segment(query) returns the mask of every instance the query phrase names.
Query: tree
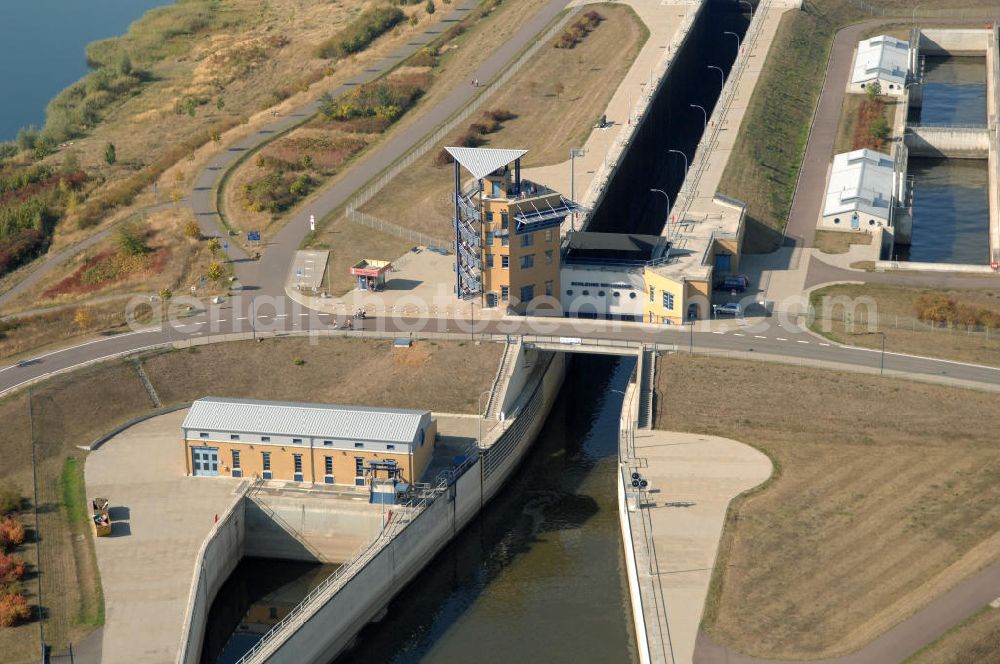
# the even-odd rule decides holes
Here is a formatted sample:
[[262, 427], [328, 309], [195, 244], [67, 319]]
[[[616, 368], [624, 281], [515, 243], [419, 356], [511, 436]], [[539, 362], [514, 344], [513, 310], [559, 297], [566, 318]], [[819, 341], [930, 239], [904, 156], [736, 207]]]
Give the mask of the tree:
[[106, 146], [104, 153], [104, 159], [108, 165], [112, 165], [116, 163], [117, 159], [116, 148], [114, 144], [109, 142]]
[[201, 240], [201, 230], [199, 224], [194, 220], [189, 220], [184, 227], [184, 236], [193, 240]]
[[212, 256], [217, 256], [221, 249], [221, 245], [218, 239], [212, 238], [208, 243], [208, 248]]
[[0, 524], [0, 551], [9, 550], [22, 544], [25, 539], [25, 529], [20, 519], [12, 517], [6, 517]]
[[158, 294], [162, 302], [167, 303], [172, 297], [172, 290], [166, 287], [159, 290]]
[[81, 307], [76, 310], [74, 317], [75, 324], [82, 330], [89, 328], [91, 323], [91, 317], [88, 309]]
[[120, 252], [129, 256], [140, 256], [150, 253], [151, 249], [146, 240], [143, 230], [137, 225], [129, 225], [122, 228], [118, 231], [116, 240], [118, 248]]
[[20, 128], [16, 136], [15, 142], [19, 149], [25, 151], [33, 149], [38, 138], [38, 129], [33, 125], [26, 128]]
[[884, 141], [889, 135], [891, 129], [887, 119], [881, 115], [873, 120], [869, 128], [870, 135], [878, 141]]
[[206, 275], [208, 279], [214, 282], [221, 282], [225, 276], [225, 274], [221, 264], [216, 261], [212, 261], [209, 266]]
[[434, 4], [433, 0], [427, 0], [425, 7], [425, 10], [428, 15], [433, 15], [436, 10], [435, 4]]
[[877, 80], [867, 85], [866, 92], [868, 99], [874, 101], [882, 92], [880, 83]]
[[0, 627], [9, 627], [21, 621], [27, 620], [31, 616], [31, 611], [24, 596], [20, 594], [10, 594], [0, 598]]

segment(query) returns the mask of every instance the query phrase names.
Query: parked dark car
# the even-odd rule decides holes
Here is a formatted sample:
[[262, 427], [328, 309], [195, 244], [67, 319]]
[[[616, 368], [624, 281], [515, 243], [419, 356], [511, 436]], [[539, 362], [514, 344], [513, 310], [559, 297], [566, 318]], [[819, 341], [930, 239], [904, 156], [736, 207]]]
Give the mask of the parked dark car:
[[724, 291], [728, 291], [745, 292], [749, 287], [749, 279], [744, 275], [732, 275], [726, 277], [720, 281], [716, 282], [715, 286], [715, 290]]

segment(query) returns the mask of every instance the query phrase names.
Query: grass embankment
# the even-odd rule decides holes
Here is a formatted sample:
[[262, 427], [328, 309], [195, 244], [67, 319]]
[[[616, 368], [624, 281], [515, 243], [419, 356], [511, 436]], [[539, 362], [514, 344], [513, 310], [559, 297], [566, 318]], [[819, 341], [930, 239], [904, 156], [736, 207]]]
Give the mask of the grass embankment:
[[[538, 166], [565, 161], [570, 146], [583, 143], [627, 72], [649, 34], [633, 10], [626, 6], [595, 5], [595, 9], [606, 18], [575, 49], [555, 48], [562, 36], [556, 36], [551, 44], [544, 45], [510, 82], [491, 97], [484, 108], [503, 109], [515, 115], [495, 131], [479, 137], [484, 147], [515, 146], [529, 150], [528, 165]], [[376, 216], [430, 235], [446, 235], [449, 224], [449, 193], [453, 187], [453, 173], [450, 165], [437, 163], [437, 155], [441, 147], [458, 143], [470, 131], [463, 125], [412, 168], [396, 177], [364, 210]], [[479, 123], [481, 119], [472, 117], [469, 123]]]
[[[145, 358], [144, 367], [165, 405], [212, 395], [434, 409], [439, 412], [477, 412], [477, 395], [490, 386], [503, 348], [498, 345], [419, 342], [409, 349], [394, 349], [391, 342], [354, 339], [322, 339], [314, 346], [306, 337], [211, 345], [189, 350], [156, 354]], [[60, 376], [33, 387], [30, 418], [27, 391], [0, 400], [4, 460], [0, 484], [16, 486], [30, 496], [32, 492], [32, 434], [36, 445], [42, 582], [46, 641], [57, 650], [78, 641], [103, 620], [103, 599], [87, 514], [90, 498], [83, 483], [84, 452], [78, 448], [130, 418], [150, 412], [152, 405], [132, 363], [114, 361]], [[5, 662], [26, 662], [38, 659], [38, 623], [32, 622], [0, 631], [0, 648]], [[32, 544], [20, 551], [30, 566], [24, 586], [29, 603], [37, 607], [36, 583], [30, 575], [40, 566]], [[29, 510], [25, 525], [35, 529]], [[289, 380], [273, 379], [284, 374]]]
[[[368, 62], [399, 46], [431, 22], [423, 5], [400, 9], [409, 19], [391, 29], [385, 38], [358, 44], [365, 51], [329, 60], [317, 46], [337, 35], [367, 4], [359, 0], [347, 6], [319, 0], [252, 0], [245, 2], [190, 0], [151, 11], [133, 25], [125, 36], [92, 44], [86, 52], [95, 71], [63, 92], [50, 104], [46, 126], [41, 132], [24, 132], [17, 142], [0, 147], [0, 175], [15, 178], [40, 166], [48, 169], [33, 183], [20, 183], [12, 190], [0, 185], [0, 195], [12, 195], [31, 208], [19, 212], [16, 225], [5, 224], [0, 236], [0, 267], [11, 270], [51, 244], [61, 247], [84, 238], [99, 227], [150, 204], [178, 198], [190, 188], [192, 176], [225, 144], [253, 132], [272, 117], [263, 111], [277, 104], [280, 111], [308, 100], [310, 87], [324, 79], [323, 86], [337, 86], [364, 69]], [[160, 194], [153, 196], [150, 185], [158, 181]]]
[[994, 661], [1000, 651], [1000, 609], [985, 608], [948, 632], [933, 643], [906, 660], [905, 664], [979, 664]]
[[[804, 4], [801, 10], [788, 12], [783, 16], [720, 185], [721, 192], [746, 202], [748, 209], [745, 251], [768, 253], [779, 246], [795, 188], [814, 110], [825, 78], [830, 49], [836, 32], [843, 27], [872, 17], [852, 3], [841, 0], [815, 0]], [[970, 8], [981, 11], [986, 19], [995, 3], [976, 3], [972, 0], [942, 0], [934, 3], [934, 9]], [[883, 0], [878, 6], [909, 20], [913, 6], [909, 0]], [[892, 18], [885, 18], [886, 26], [895, 27]], [[885, 30], [874, 29], [870, 33], [878, 34]]]
[[865, 644], [966, 577], [1000, 558], [1000, 463], [993, 434], [1000, 421], [994, 394], [853, 374], [761, 363], [676, 355], [661, 358], [658, 371], [656, 428], [727, 436], [758, 447], [774, 461], [775, 475], [763, 487], [733, 501], [728, 514], [702, 625], [716, 638], [740, 652], [762, 657], [809, 660], [849, 652]]
[[[437, 159], [441, 147], [460, 143], [470, 132], [483, 147], [515, 146], [530, 149], [529, 159], [532, 166], [564, 161], [569, 147], [583, 143], [647, 38], [649, 33], [630, 7], [598, 5], [592, 7], [605, 18], [573, 48], [557, 48], [561, 35], [538, 51], [515, 78], [490, 98], [483, 108], [510, 111], [514, 116], [493, 127], [485, 116], [473, 115], [468, 124], [485, 126], [490, 130], [484, 134], [463, 125], [409, 169], [395, 178], [363, 211], [393, 223], [435, 237], [448, 237], [449, 217], [448, 198], [452, 185], [452, 169]], [[365, 227], [355, 228], [340, 214], [320, 232], [313, 245], [334, 247], [329, 268], [333, 277], [333, 291], [341, 292], [353, 286], [347, 267], [363, 257], [394, 259], [413, 244], [394, 238], [384, 245], [369, 243], [361, 250], [350, 243], [373, 232]], [[503, 35], [492, 35], [488, 24], [463, 35], [454, 53], [468, 48], [485, 51], [477, 37], [481, 28], [484, 39], [501, 40]], [[449, 67], [453, 54], [445, 54], [441, 63]]]
[[[418, 83], [418, 94], [408, 97], [405, 105], [398, 105], [403, 115], [376, 113], [368, 117], [342, 112], [356, 105], [357, 92], [347, 94], [329, 104], [327, 110], [269, 145], [233, 171], [223, 190], [221, 204], [231, 225], [240, 229], [261, 229], [265, 237], [276, 232], [290, 215], [326, 183], [335, 179], [367, 151], [403, 130], [419, 118], [418, 109], [430, 107], [443, 100], [456, 86], [468, 81], [477, 67], [520, 28], [544, 3], [540, 0], [519, 0], [514, 3], [491, 0], [445, 31], [431, 44], [417, 52], [384, 81], [393, 89]], [[351, 224], [341, 215], [320, 224], [325, 239], [312, 238], [310, 244], [347, 248], [331, 255], [336, 281], [335, 290], [346, 290], [353, 284], [346, 268], [364, 257], [397, 257], [414, 244], [394, 236]], [[309, 177], [308, 186], [278, 205], [262, 206], [253, 194], [263, 186], [302, 175]], [[372, 89], [381, 83], [364, 86]], [[300, 167], [308, 159], [309, 167]]]
[[[811, 292], [810, 301], [817, 318], [810, 328], [835, 342], [871, 348], [881, 348], [881, 334], [869, 334], [868, 320], [876, 324], [872, 327], [885, 334], [886, 351], [934, 357], [996, 366], [1000, 364], [1000, 289], [965, 290], [931, 289], [870, 284], [866, 285], [834, 285]], [[970, 332], [969, 325], [977, 326]]]

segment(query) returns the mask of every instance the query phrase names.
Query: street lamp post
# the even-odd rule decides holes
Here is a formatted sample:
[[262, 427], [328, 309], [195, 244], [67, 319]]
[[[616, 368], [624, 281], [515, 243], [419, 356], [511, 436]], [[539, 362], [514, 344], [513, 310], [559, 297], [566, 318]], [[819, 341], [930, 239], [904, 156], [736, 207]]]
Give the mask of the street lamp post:
[[754, 10], [752, 3], [747, 0], [739, 0], [740, 4], [746, 4], [749, 8], [750, 22], [752, 23], [753, 18]]
[[713, 69], [717, 70], [720, 74], [720, 89], [724, 88], [725, 82], [725, 74], [722, 68], [718, 66], [712, 65], [708, 65], [707, 68], [709, 69]]
[[739, 34], [731, 31], [726, 31], [722, 34], [733, 36], [736, 40], [737, 44], [737, 57], [739, 56], [740, 50], [741, 42]]
[[689, 104], [690, 107], [699, 109], [702, 111], [704, 119], [703, 132], [707, 130], [707, 121], [708, 119], [707, 112], [703, 106], [696, 104]]
[[915, 26], [916, 22], [916, 14], [917, 10], [920, 6], [920, 2], [914, 6], [914, 7], [912, 11], [912, 22]]
[[650, 191], [651, 192], [662, 194], [667, 200], [667, 212], [666, 216], [669, 220], [669, 218], [671, 203], [669, 195], [664, 191], [660, 189], [651, 188]]
[[687, 157], [685, 153], [679, 150], [672, 149], [668, 149], [668, 152], [673, 153], [679, 154], [683, 157], [684, 161], [685, 171], [685, 180], [687, 179], [688, 169], [688, 161]]
[[[570, 200], [575, 203], [575, 158], [584, 156], [585, 150], [581, 148], [574, 148], [570, 147], [571, 167], [571, 175], [570, 186], [571, 192]], [[576, 214], [575, 209], [571, 214], [571, 231], [575, 230], [575, 220]]]

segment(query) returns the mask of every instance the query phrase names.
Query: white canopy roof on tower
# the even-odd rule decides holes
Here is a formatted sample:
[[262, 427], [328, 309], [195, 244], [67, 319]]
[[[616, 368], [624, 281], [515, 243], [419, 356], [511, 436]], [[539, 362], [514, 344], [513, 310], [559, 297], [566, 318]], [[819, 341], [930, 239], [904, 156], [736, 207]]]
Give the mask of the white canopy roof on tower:
[[462, 166], [472, 174], [476, 179], [480, 179], [493, 172], [513, 162], [526, 154], [527, 150], [516, 149], [475, 148], [459, 147], [445, 147], [446, 151]]

